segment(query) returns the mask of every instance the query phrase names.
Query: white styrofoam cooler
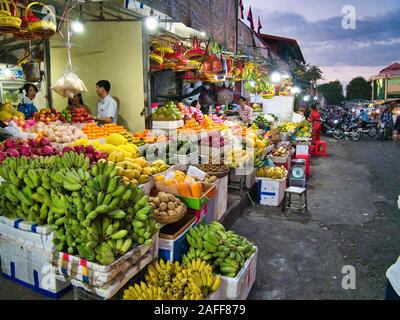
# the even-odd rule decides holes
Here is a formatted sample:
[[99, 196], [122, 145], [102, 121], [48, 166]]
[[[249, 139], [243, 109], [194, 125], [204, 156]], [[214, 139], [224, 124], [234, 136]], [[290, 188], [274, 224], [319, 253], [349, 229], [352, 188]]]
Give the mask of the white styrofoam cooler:
[[206, 222], [210, 223], [213, 221], [219, 221], [223, 216], [226, 212], [227, 208], [227, 204], [228, 182], [228, 174], [227, 176], [217, 179], [217, 190], [215, 196], [209, 200], [208, 205], [209, 212], [206, 218]]
[[152, 124], [152, 128], [155, 129], [159, 129], [172, 130], [180, 128], [184, 126], [184, 121], [182, 120], [176, 120], [174, 121], [153, 121]]
[[263, 178], [257, 177], [258, 191], [258, 204], [268, 206], [279, 206], [283, 200], [284, 194], [286, 187], [286, 182], [287, 178], [281, 179], [280, 180], [276, 179]]
[[54, 233], [48, 225], [39, 226], [30, 222], [25, 221], [22, 219], [12, 219], [1, 216], [0, 219], [0, 236], [5, 236], [10, 239], [27, 242], [32, 244], [43, 250], [50, 251], [54, 249], [53, 239]]
[[235, 182], [236, 183], [240, 182], [241, 176], [245, 176], [245, 186], [247, 189], [251, 189], [255, 183], [256, 171], [253, 167], [247, 167], [249, 168], [239, 169], [235, 169], [230, 171], [230, 178], [231, 182]]
[[246, 300], [255, 281], [256, 277], [257, 258], [258, 248], [255, 253], [248, 259], [242, 269], [235, 278], [230, 278], [222, 276], [222, 280], [221, 285], [222, 290], [223, 300]]
[[31, 243], [24, 241], [18, 241], [13, 238], [9, 238], [5, 236], [0, 236], [0, 270], [3, 275], [9, 279], [32, 289], [46, 296], [53, 298], [57, 298], [67, 291], [71, 288], [69, 283], [65, 283], [57, 279], [51, 272], [51, 252], [43, 249], [43, 247], [38, 247]]

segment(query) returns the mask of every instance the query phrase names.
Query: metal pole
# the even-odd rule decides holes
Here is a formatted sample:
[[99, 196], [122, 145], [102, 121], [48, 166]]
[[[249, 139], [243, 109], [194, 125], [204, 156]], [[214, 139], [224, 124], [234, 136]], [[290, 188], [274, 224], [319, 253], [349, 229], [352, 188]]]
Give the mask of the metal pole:
[[149, 34], [142, 20], [141, 24], [142, 32], [142, 45], [143, 67], [143, 73], [144, 95], [144, 105], [145, 127], [147, 129], [151, 129], [152, 125], [152, 120], [151, 97], [151, 91], [149, 71], [150, 67], [149, 50], [148, 45], [149, 47]]
[[51, 86], [51, 66], [50, 47], [49, 40], [46, 40], [44, 44], [44, 54], [46, 73], [46, 78], [48, 104], [49, 106], [53, 106], [53, 102]]

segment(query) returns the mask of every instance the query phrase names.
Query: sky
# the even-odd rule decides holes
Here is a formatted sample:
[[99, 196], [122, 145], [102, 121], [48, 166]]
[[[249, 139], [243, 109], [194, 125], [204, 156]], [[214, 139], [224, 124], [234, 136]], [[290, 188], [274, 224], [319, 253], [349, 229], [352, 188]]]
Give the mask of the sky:
[[[394, 62], [400, 62], [400, 0], [269, 0], [243, 0], [245, 8], [245, 18], [251, 3], [256, 27], [259, 15], [263, 26], [262, 33], [277, 35], [297, 39], [307, 63], [319, 66], [325, 74], [323, 82], [332, 81], [338, 79], [346, 85], [351, 79], [357, 76], [369, 77], [378, 74], [380, 70]], [[346, 29], [342, 28], [343, 15], [342, 10], [345, 5], [351, 5], [355, 10], [356, 24], [354, 29]]]

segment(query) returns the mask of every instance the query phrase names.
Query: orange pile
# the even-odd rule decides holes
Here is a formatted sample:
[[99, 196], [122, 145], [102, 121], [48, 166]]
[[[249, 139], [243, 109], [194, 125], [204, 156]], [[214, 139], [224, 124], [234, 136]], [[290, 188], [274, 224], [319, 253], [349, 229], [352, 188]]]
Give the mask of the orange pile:
[[193, 131], [197, 133], [201, 132], [202, 130], [209, 131], [220, 131], [228, 128], [229, 127], [222, 123], [218, 124], [214, 122], [211, 118], [206, 115], [205, 114], [203, 121], [200, 123], [193, 119], [186, 121], [184, 127], [183, 127], [177, 131], [182, 132], [193, 132]]
[[81, 130], [87, 135], [88, 139], [95, 139], [107, 137], [111, 134], [114, 133], [122, 133], [127, 131], [123, 126], [119, 126], [115, 124], [106, 124], [102, 127], [98, 126], [94, 123], [89, 123]]

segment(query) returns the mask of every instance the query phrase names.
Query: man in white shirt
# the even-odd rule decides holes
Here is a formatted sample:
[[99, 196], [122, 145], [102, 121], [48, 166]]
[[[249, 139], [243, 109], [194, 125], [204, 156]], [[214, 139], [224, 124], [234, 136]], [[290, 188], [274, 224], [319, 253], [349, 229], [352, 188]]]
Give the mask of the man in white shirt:
[[112, 98], [109, 94], [111, 87], [110, 82], [106, 80], [101, 80], [96, 83], [96, 91], [101, 100], [98, 103], [96, 121], [103, 123], [116, 123], [118, 118], [117, 109], [117, 103], [114, 98]]

